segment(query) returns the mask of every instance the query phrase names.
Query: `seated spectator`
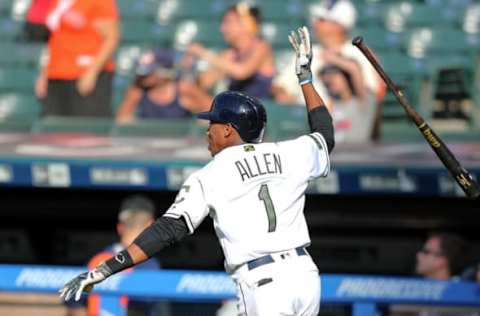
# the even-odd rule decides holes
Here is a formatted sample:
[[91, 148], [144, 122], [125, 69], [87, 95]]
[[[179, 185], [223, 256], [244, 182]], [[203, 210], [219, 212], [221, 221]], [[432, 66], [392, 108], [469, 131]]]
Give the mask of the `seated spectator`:
[[30, 4], [26, 17], [24, 27], [24, 32], [27, 40], [37, 42], [45, 42], [48, 40], [50, 33], [46, 25], [46, 20], [49, 7], [51, 0], [33, 0]]
[[[312, 45], [314, 59], [312, 61], [313, 82], [319, 93], [325, 100], [334, 120], [341, 121], [349, 120], [351, 124], [368, 116], [374, 116], [368, 119], [365, 127], [366, 131], [357, 137], [346, 136], [338, 139], [339, 143], [343, 141], [364, 141], [371, 138], [364, 135], [372, 132], [378, 101], [386, 89], [375, 71], [368, 61], [357, 48], [352, 45], [349, 36], [349, 31], [354, 27], [357, 13], [352, 3], [346, 0], [321, 1], [311, 7], [310, 14], [311, 23], [314, 30], [314, 34], [318, 43]], [[294, 63], [293, 55], [291, 64], [280, 72], [274, 80], [272, 91], [275, 99], [278, 103], [293, 104], [302, 104], [303, 100], [301, 91], [296, 83], [297, 78], [293, 75]], [[358, 104], [363, 108], [346, 111], [342, 109], [335, 113], [334, 109], [337, 104], [343, 109], [345, 102]], [[347, 94], [353, 94], [355, 101], [351, 101]], [[351, 89], [347, 89], [345, 77], [350, 84]], [[357, 113], [363, 113], [361, 117], [355, 118]], [[355, 129], [354, 127], [350, 135], [353, 136]], [[331, 71], [338, 68], [340, 71]], [[336, 138], [338, 129], [336, 127]]]
[[[155, 216], [155, 208], [153, 202], [149, 199], [141, 195], [135, 195], [126, 198], [122, 203], [118, 216], [118, 220], [116, 228], [119, 238], [119, 242], [111, 245], [90, 259], [88, 266], [93, 267], [129, 246], [138, 235], [147, 227], [154, 222]], [[148, 316], [159, 315], [169, 315], [169, 306], [165, 303], [156, 303], [150, 299], [146, 298], [138, 298], [130, 300], [125, 296], [121, 296], [120, 302], [128, 312], [127, 315], [144, 315]], [[66, 303], [67, 307], [67, 316], [79, 316], [83, 315], [92, 316], [96, 316], [103, 315], [100, 309], [102, 296], [93, 294], [88, 296], [87, 300], [76, 301], [72, 300]], [[156, 270], [160, 269], [160, 265], [157, 259], [152, 258], [137, 266], [134, 270]]]
[[186, 108], [182, 103], [179, 95], [177, 85], [173, 51], [158, 48], [156, 49], [150, 49], [143, 53], [137, 62], [137, 66], [135, 71], [136, 77], [133, 83], [127, 88], [124, 98], [119, 107], [116, 118], [118, 123], [124, 123], [131, 122], [138, 118], [186, 118], [191, 117], [190, 109]]
[[223, 79], [228, 80], [228, 90], [240, 91], [256, 98], [265, 98], [270, 97], [272, 79], [275, 73], [274, 59], [271, 46], [259, 36], [260, 12], [258, 8], [250, 6], [245, 3], [240, 3], [231, 7], [225, 12], [221, 25], [221, 31], [225, 41], [230, 47], [220, 53], [216, 53], [197, 43], [191, 44], [186, 53], [198, 59], [206, 60], [210, 66], [207, 71], [199, 75], [197, 82], [186, 80], [181, 81], [181, 90], [189, 104], [201, 104], [208, 110], [213, 99], [209, 92], [215, 85]]
[[464, 267], [468, 245], [466, 241], [458, 235], [450, 233], [431, 233], [425, 242], [421, 250], [417, 251], [415, 272], [420, 276], [431, 279], [438, 280], [450, 280], [458, 275]]
[[[333, 63], [323, 67], [318, 76], [322, 81], [325, 86], [328, 96], [332, 103], [330, 110], [331, 111], [335, 129], [335, 139], [337, 144], [346, 143], [355, 143], [366, 142], [370, 139], [373, 126], [375, 111], [375, 97], [371, 94], [365, 94], [358, 79], [352, 77], [351, 73], [337, 65]], [[351, 65], [357, 65], [356, 63]]]

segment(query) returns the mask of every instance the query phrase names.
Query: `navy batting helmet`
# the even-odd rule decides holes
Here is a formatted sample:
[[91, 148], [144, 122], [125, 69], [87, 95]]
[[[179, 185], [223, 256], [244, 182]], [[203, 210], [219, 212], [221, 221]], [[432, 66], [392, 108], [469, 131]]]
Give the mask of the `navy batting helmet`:
[[220, 123], [229, 123], [236, 129], [243, 141], [250, 143], [258, 143], [262, 141], [266, 123], [266, 111], [262, 104], [257, 100], [240, 92], [232, 91], [227, 91], [219, 94], [215, 97], [212, 103], [212, 106], [209, 112], [203, 112], [198, 114], [198, 118]]

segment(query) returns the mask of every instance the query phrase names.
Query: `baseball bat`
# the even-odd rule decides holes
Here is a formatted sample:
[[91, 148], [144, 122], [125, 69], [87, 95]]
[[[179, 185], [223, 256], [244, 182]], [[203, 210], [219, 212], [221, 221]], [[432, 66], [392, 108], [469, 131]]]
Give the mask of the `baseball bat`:
[[360, 50], [369, 61], [395, 96], [398, 101], [405, 111], [407, 115], [415, 124], [425, 139], [438, 157], [465, 193], [468, 198], [475, 199], [480, 197], [480, 188], [471, 175], [466, 169], [461, 166], [454, 155], [434, 131], [411, 105], [402, 91], [396, 85], [386, 73], [371, 49], [365, 44], [361, 36], [356, 36], [351, 43]]

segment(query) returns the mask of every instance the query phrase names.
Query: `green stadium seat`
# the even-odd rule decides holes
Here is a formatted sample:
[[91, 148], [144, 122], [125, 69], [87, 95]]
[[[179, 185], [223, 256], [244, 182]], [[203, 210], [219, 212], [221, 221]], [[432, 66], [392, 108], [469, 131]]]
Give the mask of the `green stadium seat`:
[[363, 1], [355, 1], [354, 4], [357, 10], [357, 20], [356, 25], [359, 27], [371, 27], [375, 26], [378, 27], [383, 24], [383, 16], [385, 9], [385, 7], [389, 4], [384, 1], [374, 1], [369, 2]]
[[397, 52], [404, 44], [404, 39], [405, 37], [403, 33], [394, 33], [377, 26], [367, 26], [369, 27], [355, 28], [349, 33], [352, 35], [352, 38], [356, 36], [362, 36], [367, 44], [368, 45], [377, 52]]
[[133, 74], [133, 70], [135, 66], [136, 61], [139, 57], [144, 49], [150, 45], [136, 44], [123, 44], [117, 49], [116, 56], [116, 65], [117, 63], [116, 75], [120, 74], [122, 76], [130, 76]]
[[402, 32], [412, 28], [423, 27], [433, 27], [440, 26], [444, 27], [453, 26], [453, 21], [446, 19], [449, 17], [444, 15], [446, 11], [439, 7], [416, 3], [412, 1], [400, 1], [386, 7], [383, 15], [385, 28], [393, 32]]
[[113, 123], [111, 119], [106, 118], [84, 117], [71, 117], [49, 116], [45, 116], [35, 122], [32, 128], [32, 132], [39, 133], [77, 133], [98, 134], [105, 135], [109, 134]]
[[389, 143], [408, 142], [422, 141], [423, 138], [418, 130], [412, 122], [408, 120], [392, 120], [388, 121], [384, 121], [381, 128], [381, 141], [385, 143]]
[[[45, 46], [41, 44], [31, 43], [4, 42], [0, 44], [0, 51], [4, 53], [0, 54], [0, 66], [10, 67], [15, 66], [21, 66], [38, 67], [40, 63]], [[5, 53], [6, 52], [16, 52], [14, 53]]]
[[145, 44], [154, 44], [158, 45], [167, 46], [171, 43], [173, 37], [172, 34], [172, 27], [166, 26], [162, 26], [154, 22], [146, 21], [124, 21], [122, 24], [122, 44], [132, 43]]
[[27, 95], [19, 94], [9, 93], [7, 94], [0, 94], [0, 132], [10, 131], [15, 132], [28, 132], [30, 129], [34, 121], [39, 117], [40, 111], [40, 105], [36, 98], [32, 94]]
[[297, 137], [309, 131], [307, 116], [307, 114], [304, 106], [285, 105], [281, 105], [269, 100], [264, 100], [263, 103], [265, 106], [267, 113], [267, 126], [265, 135], [267, 139], [274, 141], [283, 140]]
[[180, 50], [184, 48], [189, 44], [194, 42], [198, 42], [208, 47], [220, 47], [225, 45], [224, 42], [223, 37], [220, 31], [220, 22], [216, 21], [202, 21], [188, 20], [184, 20], [178, 23], [175, 33], [174, 43], [174, 47]]
[[6, 40], [8, 41], [20, 38], [22, 37], [23, 22], [21, 21], [14, 21], [9, 18], [2, 18], [4, 19], [0, 19], [0, 29], [2, 30], [0, 33], [0, 41], [2, 42]]
[[163, 137], [184, 138], [193, 135], [194, 133], [195, 120], [191, 119], [142, 119], [131, 123], [125, 124], [118, 124], [113, 127], [111, 133], [113, 136], [124, 137]]
[[157, 5], [155, 1], [141, 0], [117, 0], [117, 5], [120, 12], [121, 17], [123, 21], [132, 20], [136, 20], [143, 21], [147, 20], [154, 21], [156, 13], [156, 9]]
[[304, 19], [304, 10], [303, 3], [299, 0], [289, 0], [280, 2], [277, 0], [261, 0], [256, 2], [256, 5], [260, 8], [262, 20], [271, 22], [276, 21], [280, 23], [289, 22], [289, 23], [298, 21]]
[[[420, 90], [423, 79], [426, 73], [426, 66], [423, 60], [417, 60], [402, 54], [388, 54], [379, 56], [380, 63], [386, 72], [400, 89], [404, 92], [410, 102], [418, 111], [422, 111], [420, 101]], [[384, 121], [397, 120], [406, 120], [403, 108], [398, 103], [394, 95], [389, 91], [388, 91], [381, 105], [382, 116]]]
[[9, 92], [13, 91], [17, 92], [32, 93], [34, 86], [34, 82], [37, 76], [38, 72], [36, 69], [27, 69], [5, 68], [0, 68], [0, 93], [5, 92]]
[[164, 25], [170, 24], [173, 22], [181, 20], [190, 19], [198, 21], [210, 21], [215, 20], [219, 21], [224, 11], [227, 7], [228, 3], [224, 1], [220, 0], [165, 0], [160, 2], [157, 11], [157, 22]]
[[408, 32], [405, 43], [405, 49], [409, 55], [416, 58], [420, 58], [433, 55], [443, 55], [448, 54], [452, 55], [459, 54], [472, 54], [474, 48], [469, 41], [467, 36], [464, 32], [448, 28], [444, 29], [440, 28], [421, 28], [419, 29], [414, 29]]
[[122, 44], [133, 43], [138, 43], [143, 44], [145, 43], [166, 46], [170, 44], [172, 37], [172, 31], [171, 27], [166, 26], [162, 26], [154, 22], [148, 21], [127, 20], [122, 22]]
[[266, 22], [262, 24], [262, 34], [265, 40], [269, 42], [276, 50], [281, 49], [287, 49], [291, 47], [288, 40], [288, 36], [291, 30], [298, 28], [299, 24], [290, 24], [286, 23], [286, 24]]

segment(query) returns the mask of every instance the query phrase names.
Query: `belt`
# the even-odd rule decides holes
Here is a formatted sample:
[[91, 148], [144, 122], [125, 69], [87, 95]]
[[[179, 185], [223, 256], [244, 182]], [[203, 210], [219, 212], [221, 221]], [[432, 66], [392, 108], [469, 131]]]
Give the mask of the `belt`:
[[[252, 270], [263, 265], [267, 264], [272, 263], [275, 261], [272, 255], [266, 255], [261, 257], [260, 257], [247, 262], [247, 266], [249, 270]], [[304, 247], [298, 247], [294, 249], [296, 254], [299, 256], [303, 256], [308, 254]], [[279, 254], [280, 258], [284, 259], [288, 257], [284, 254]]]

